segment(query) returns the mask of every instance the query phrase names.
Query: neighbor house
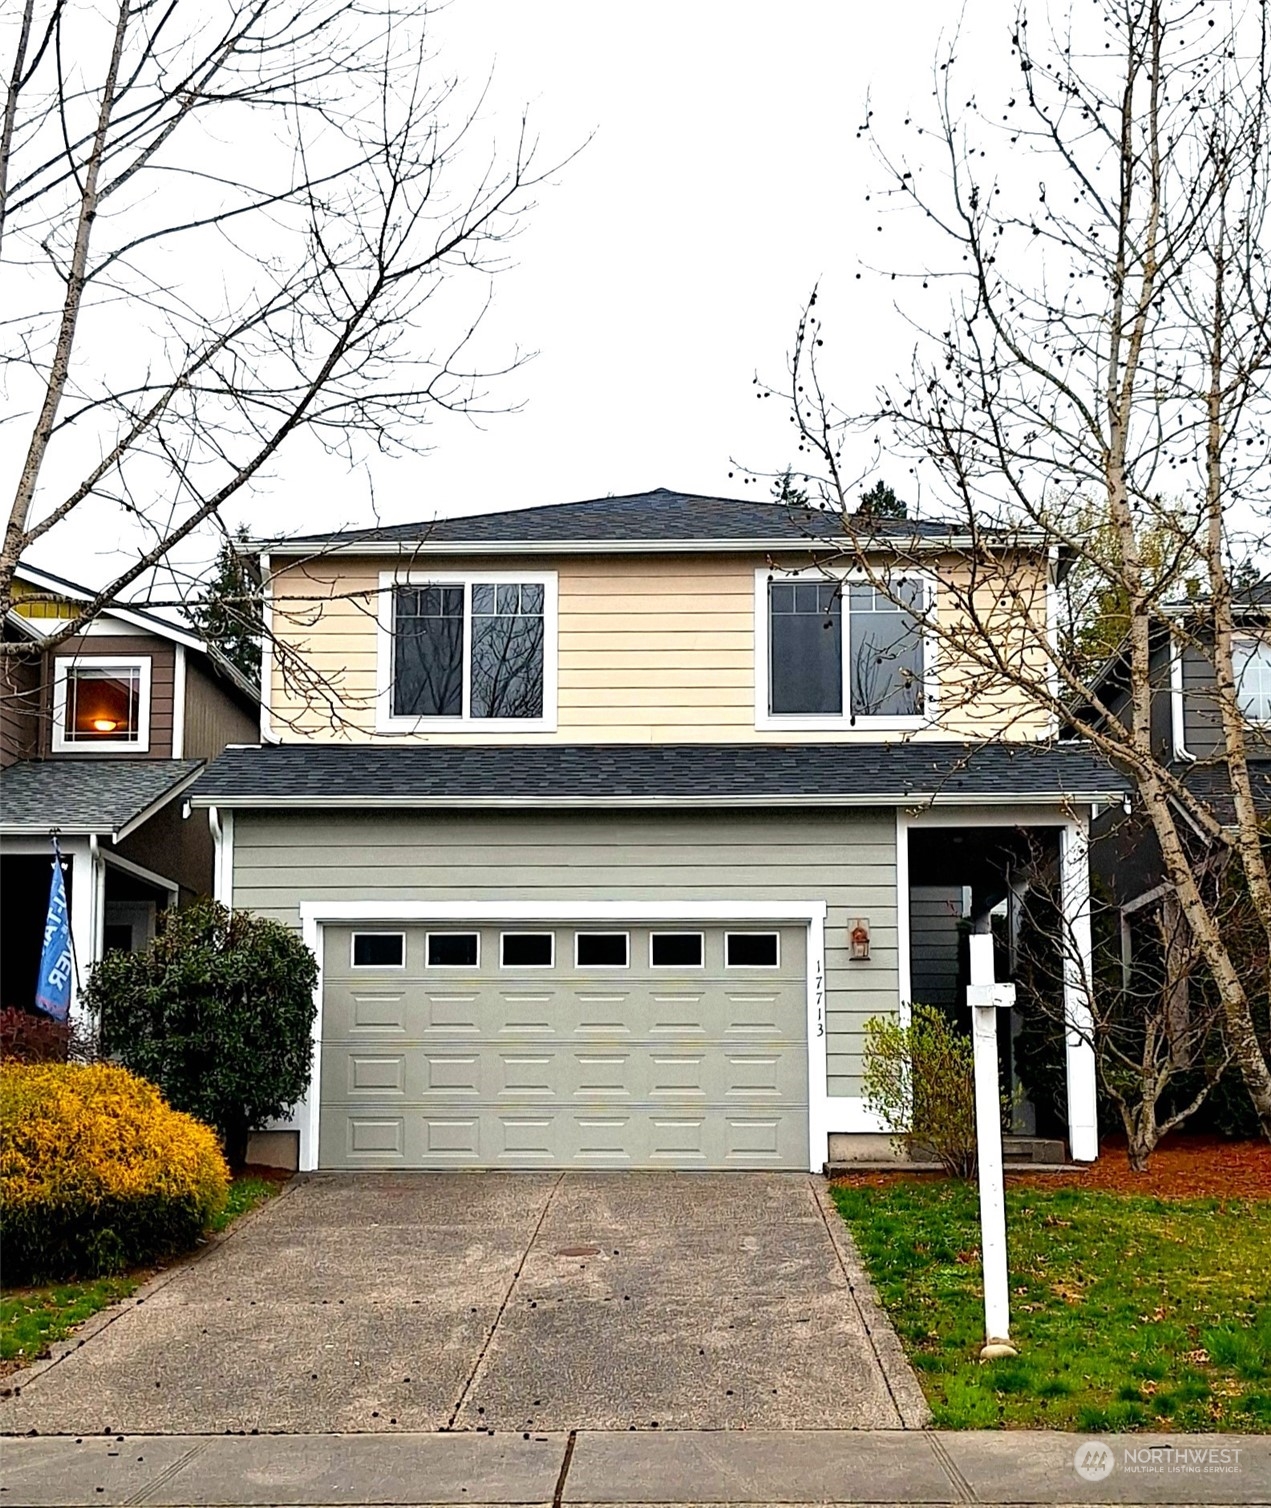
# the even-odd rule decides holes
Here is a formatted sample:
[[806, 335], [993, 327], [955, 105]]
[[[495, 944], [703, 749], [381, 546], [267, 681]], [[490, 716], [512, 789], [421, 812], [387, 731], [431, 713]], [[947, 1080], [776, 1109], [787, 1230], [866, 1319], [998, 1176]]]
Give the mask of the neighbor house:
[[54, 837], [63, 857], [78, 985], [107, 948], [135, 949], [153, 937], [161, 910], [213, 890], [213, 845], [205, 819], [186, 820], [185, 796], [206, 762], [230, 743], [259, 737], [258, 691], [253, 683], [189, 629], [138, 606], [114, 606], [50, 648], [45, 641], [76, 618], [94, 594], [84, 587], [24, 564], [15, 575], [15, 605], [3, 627], [5, 640], [22, 653], [5, 657], [0, 695], [0, 951], [0, 1005], [32, 1008], [48, 904]]
[[[301, 929], [321, 961], [312, 1079], [305, 1103], [256, 1150], [309, 1168], [516, 1167], [807, 1168], [888, 1148], [861, 1095], [863, 1026], [920, 996], [963, 1009], [960, 934], [1009, 902], [1013, 859], [1027, 843], [1048, 845], [1063, 876], [1065, 902], [1081, 932], [1091, 813], [1122, 798], [1122, 782], [1083, 747], [1062, 744], [1025, 697], [938, 653], [925, 622], [957, 611], [920, 560], [954, 573], [976, 558], [984, 617], [1043, 673], [1057, 563], [1043, 541], [1014, 536], [1000, 554], [941, 525], [867, 519], [866, 570], [841, 549], [833, 514], [660, 490], [638, 495], [271, 542], [261, 548], [269, 623], [259, 743], [226, 751], [193, 788], [218, 841], [218, 896]], [[1076, 1036], [1068, 1047], [1068, 1133], [1074, 1157], [1097, 1156], [1093, 1059]]]

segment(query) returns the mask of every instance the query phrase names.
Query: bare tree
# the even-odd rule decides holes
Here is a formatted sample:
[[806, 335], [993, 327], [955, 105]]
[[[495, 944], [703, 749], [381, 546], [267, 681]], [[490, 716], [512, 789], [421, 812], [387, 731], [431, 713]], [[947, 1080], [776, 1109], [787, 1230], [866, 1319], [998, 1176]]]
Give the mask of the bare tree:
[[[1264, 1129], [1271, 1137], [1271, 1076], [1251, 1002], [1267, 999], [1266, 979], [1247, 980], [1193, 866], [1189, 835], [1238, 862], [1259, 927], [1271, 939], [1271, 881], [1249, 768], [1250, 741], [1233, 660], [1239, 576], [1249, 535], [1266, 527], [1271, 309], [1268, 274], [1268, 18], [1266, 0], [1233, 7], [1205, 0], [1102, 0], [1066, 35], [1034, 36], [1022, 11], [1010, 32], [1011, 74], [998, 99], [977, 103], [959, 83], [958, 39], [937, 62], [934, 119], [920, 128], [913, 155], [873, 142], [885, 184], [870, 206], [912, 210], [923, 227], [880, 275], [913, 291], [902, 303], [919, 333], [910, 367], [863, 414], [836, 405], [828, 390], [815, 292], [797, 328], [788, 384], [760, 389], [790, 401], [809, 481], [832, 516], [824, 530], [883, 593], [896, 594], [870, 518], [853, 510], [852, 459], [868, 435], [893, 458], [907, 458], [921, 481], [928, 514], [948, 519], [953, 546], [942, 555], [892, 529], [890, 559], [938, 578], [923, 620], [943, 662], [960, 673], [940, 678], [941, 718], [991, 695], [1029, 726], [1071, 727], [1128, 773], [1187, 927], [1221, 1000], [1225, 1033]], [[1177, 648], [1195, 644], [1213, 657], [1221, 715], [1220, 782], [1185, 780], [1153, 739], [1153, 647], [1166, 620]], [[1011, 551], [1012, 541], [1056, 549], [1082, 586], [1078, 617], [1115, 602], [1123, 624], [1123, 674], [1111, 686], [1061, 650], [1042, 579]], [[1202, 599], [1191, 615], [1162, 616], [1196, 582]], [[919, 264], [904, 260], [933, 242], [941, 249]], [[933, 297], [940, 312], [924, 319], [913, 306]]]
[[[12, 607], [14, 570], [25, 550], [59, 530], [94, 528], [107, 538], [123, 524], [139, 542], [128, 564], [44, 644], [50, 648], [129, 593], [273, 464], [282, 445], [303, 433], [345, 464], [368, 452], [424, 449], [423, 424], [434, 411], [488, 412], [487, 380], [521, 362], [518, 352], [483, 369], [471, 347], [510, 239], [544, 177], [523, 117], [509, 152], [484, 143], [483, 95], [466, 104], [429, 49], [429, 0], [110, 0], [105, 9], [75, 0], [21, 0], [0, 31], [8, 56], [6, 101], [0, 135], [0, 260], [12, 496], [0, 554], [0, 611]], [[0, 655], [21, 655], [25, 646], [5, 642]]]

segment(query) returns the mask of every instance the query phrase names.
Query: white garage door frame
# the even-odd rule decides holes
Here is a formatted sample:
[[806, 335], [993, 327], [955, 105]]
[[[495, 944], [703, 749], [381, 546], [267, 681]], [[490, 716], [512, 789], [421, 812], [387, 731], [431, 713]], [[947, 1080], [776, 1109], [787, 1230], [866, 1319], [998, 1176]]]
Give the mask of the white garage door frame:
[[827, 1091], [827, 1062], [824, 943], [826, 902], [817, 900], [782, 902], [644, 902], [547, 900], [526, 902], [398, 902], [325, 900], [299, 903], [303, 939], [318, 959], [310, 1082], [305, 1099], [296, 1107], [291, 1123], [299, 1130], [299, 1171], [317, 1170], [321, 1095], [321, 1051], [323, 995], [323, 926], [374, 921], [412, 923], [468, 921], [483, 923], [499, 922], [630, 921], [634, 923], [688, 921], [709, 923], [748, 922], [807, 925], [807, 1028], [809, 1171], [819, 1172], [825, 1157], [831, 1118], [831, 1101]]

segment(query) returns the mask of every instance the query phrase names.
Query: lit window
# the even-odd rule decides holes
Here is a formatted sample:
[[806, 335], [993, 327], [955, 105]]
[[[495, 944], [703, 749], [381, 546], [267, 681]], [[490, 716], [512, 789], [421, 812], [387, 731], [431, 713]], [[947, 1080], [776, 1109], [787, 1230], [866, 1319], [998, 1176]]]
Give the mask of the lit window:
[[126, 660], [110, 657], [59, 657], [55, 667], [53, 748], [57, 750], [97, 747], [132, 749], [141, 752], [148, 751], [150, 659]]
[[1240, 709], [1251, 723], [1271, 724], [1271, 644], [1257, 639], [1235, 643], [1233, 647], [1233, 667]]

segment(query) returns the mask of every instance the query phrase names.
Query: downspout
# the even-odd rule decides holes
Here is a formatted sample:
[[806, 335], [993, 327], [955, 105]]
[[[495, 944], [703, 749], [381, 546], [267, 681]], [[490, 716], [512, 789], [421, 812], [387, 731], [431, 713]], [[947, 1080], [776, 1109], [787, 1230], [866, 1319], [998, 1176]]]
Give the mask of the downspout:
[[208, 821], [213, 843], [213, 895], [216, 900], [221, 900], [221, 885], [223, 842], [223, 834], [217, 807], [213, 805], [208, 807]]
[[1170, 641], [1171, 744], [1175, 758], [1190, 762], [1197, 757], [1187, 749], [1185, 742], [1185, 717], [1182, 649], [1171, 633]]

